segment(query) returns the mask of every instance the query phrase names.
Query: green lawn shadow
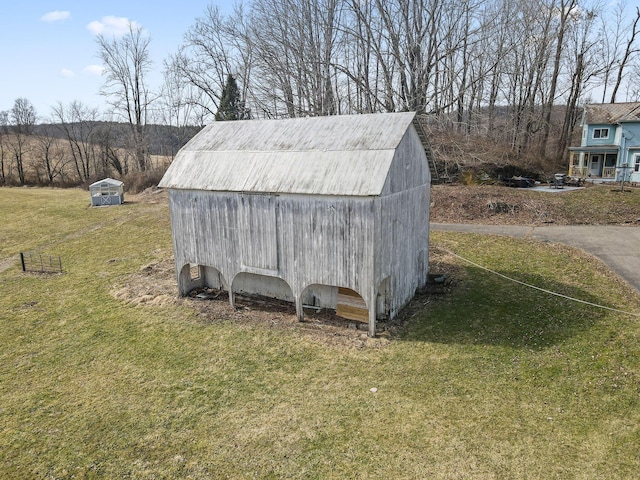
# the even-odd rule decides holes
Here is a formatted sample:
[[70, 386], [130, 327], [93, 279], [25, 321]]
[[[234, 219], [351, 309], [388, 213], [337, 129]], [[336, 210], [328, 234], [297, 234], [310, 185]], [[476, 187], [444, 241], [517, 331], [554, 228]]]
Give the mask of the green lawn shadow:
[[[454, 285], [449, 294], [419, 294], [403, 314], [407, 320], [401, 339], [408, 341], [419, 341], [452, 344], [475, 344], [533, 349], [547, 348], [565, 341], [573, 336], [590, 328], [607, 314], [607, 310], [550, 294], [499, 277], [476, 267], [467, 267], [468, 277], [458, 285]], [[583, 301], [599, 305], [603, 303], [597, 296], [583, 289], [544, 277], [512, 271], [498, 271], [502, 275]], [[605, 304], [609, 309], [614, 306]]]

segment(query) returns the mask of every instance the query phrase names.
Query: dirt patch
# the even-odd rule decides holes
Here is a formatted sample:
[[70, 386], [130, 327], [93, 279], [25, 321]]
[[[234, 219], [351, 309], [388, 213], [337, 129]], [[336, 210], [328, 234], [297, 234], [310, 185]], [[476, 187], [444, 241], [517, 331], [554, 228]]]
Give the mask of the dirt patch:
[[380, 348], [385, 346], [389, 343], [390, 337], [383, 323], [376, 338], [369, 338], [367, 334], [367, 325], [344, 319], [335, 315], [335, 311], [328, 309], [305, 309], [305, 318], [303, 322], [298, 322], [294, 304], [274, 299], [256, 296], [235, 295], [235, 310], [230, 307], [227, 292], [218, 292], [217, 298], [210, 300], [187, 300], [206, 322], [214, 324], [220, 321], [231, 321], [244, 326], [260, 326], [264, 328], [294, 330], [307, 338], [319, 343], [351, 348]]
[[177, 289], [177, 285], [173, 260], [169, 252], [165, 252], [165, 259], [160, 261], [148, 264], [142, 267], [136, 272], [130, 275], [125, 282], [117, 286], [111, 290], [111, 294], [116, 298], [130, 304], [137, 305], [146, 304], [160, 306], [177, 303], [178, 299], [176, 295]]
[[[382, 331], [379, 337], [374, 339], [368, 338], [366, 332], [353, 327], [353, 323], [336, 316], [334, 312], [325, 309], [317, 311], [311, 309], [305, 312], [305, 322], [298, 322], [293, 304], [277, 300], [260, 297], [237, 295], [235, 299], [236, 309], [231, 307], [227, 292], [207, 289], [199, 289], [192, 291], [188, 297], [182, 298], [177, 297], [177, 286], [173, 261], [168, 259], [143, 266], [138, 272], [129, 276], [124, 283], [112, 289], [112, 295], [122, 301], [135, 305], [149, 305], [162, 306], [170, 304], [178, 304], [194, 310], [202, 321], [212, 325], [219, 322], [233, 322], [243, 326], [259, 326], [272, 329], [294, 329], [311, 338], [324, 343], [356, 348], [380, 348], [388, 343], [389, 335]], [[198, 294], [206, 294], [207, 298], [198, 298]]]
[[432, 222], [443, 223], [468, 223], [508, 225], [537, 225], [551, 223], [564, 223], [562, 214], [558, 211], [557, 200], [550, 194], [537, 193], [535, 197], [525, 189], [519, 189], [496, 186], [480, 186], [438, 185], [431, 188], [431, 204], [430, 217]]
[[305, 337], [319, 343], [348, 348], [384, 348], [395, 337], [401, 333], [406, 323], [430, 302], [450, 293], [464, 276], [464, 269], [456, 266], [453, 257], [436, 249], [432, 249], [430, 268], [432, 272], [446, 274], [446, 283], [420, 291], [392, 322], [378, 322], [379, 329], [376, 338], [368, 338], [367, 325], [338, 317], [333, 309], [305, 309], [305, 322], [298, 322], [293, 303], [257, 296], [235, 295], [235, 309], [231, 307], [227, 292], [208, 289], [193, 290], [187, 298], [177, 297], [177, 286], [173, 261], [169, 252], [154, 252], [163, 260], [147, 264], [131, 275], [121, 284], [112, 289], [111, 294], [119, 300], [134, 305], [152, 305], [156, 306], [177, 305], [193, 309], [204, 323], [215, 325], [220, 322], [232, 322], [242, 326], [258, 326], [270, 329], [286, 329], [298, 332]]
[[4, 258], [0, 259], [0, 273], [6, 270], [16, 263], [17, 259], [17, 257], [11, 257], [7, 258]]
[[552, 192], [536, 191], [526, 188], [513, 188], [497, 185], [433, 185], [431, 189], [431, 199], [430, 218], [433, 223], [469, 223], [493, 225], [522, 225], [539, 226], [551, 224], [562, 225], [621, 225], [640, 226], [640, 216], [638, 208], [639, 189], [630, 187], [628, 195], [621, 194], [620, 190], [605, 186], [590, 186], [576, 191], [561, 190]]

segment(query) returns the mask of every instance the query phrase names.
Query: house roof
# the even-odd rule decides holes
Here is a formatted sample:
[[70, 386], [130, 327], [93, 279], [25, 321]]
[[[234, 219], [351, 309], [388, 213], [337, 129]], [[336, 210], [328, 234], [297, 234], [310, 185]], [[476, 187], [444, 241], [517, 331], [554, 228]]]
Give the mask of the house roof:
[[630, 103], [598, 104], [589, 104], [585, 106], [584, 124], [614, 124], [628, 122], [640, 122], [640, 102], [628, 102]]
[[106, 184], [114, 186], [118, 186], [118, 187], [123, 185], [123, 182], [121, 181], [110, 178], [105, 178], [105, 179], [95, 182], [90, 185], [90, 189], [92, 187], [99, 187], [104, 184]]
[[160, 183], [159, 187], [177, 189], [197, 189], [217, 191], [287, 193], [369, 196], [381, 194], [396, 149], [415, 117], [415, 112], [301, 118], [282, 120], [258, 120], [215, 122], [207, 126], [179, 151]]

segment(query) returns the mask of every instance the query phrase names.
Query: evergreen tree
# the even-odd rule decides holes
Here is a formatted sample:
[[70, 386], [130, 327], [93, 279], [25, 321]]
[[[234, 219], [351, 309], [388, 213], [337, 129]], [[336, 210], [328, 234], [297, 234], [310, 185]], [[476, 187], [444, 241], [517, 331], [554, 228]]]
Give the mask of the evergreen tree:
[[244, 107], [244, 103], [240, 97], [240, 93], [235, 79], [232, 74], [228, 74], [227, 80], [222, 92], [220, 104], [215, 116], [215, 121], [241, 120], [249, 117]]

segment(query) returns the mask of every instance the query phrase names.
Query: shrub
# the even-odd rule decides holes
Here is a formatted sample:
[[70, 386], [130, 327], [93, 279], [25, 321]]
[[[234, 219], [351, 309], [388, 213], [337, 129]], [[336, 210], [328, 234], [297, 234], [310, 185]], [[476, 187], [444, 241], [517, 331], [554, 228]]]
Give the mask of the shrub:
[[155, 169], [143, 172], [133, 172], [126, 174], [122, 180], [124, 183], [125, 192], [132, 194], [137, 194], [151, 187], [157, 187], [165, 171], [164, 169]]

